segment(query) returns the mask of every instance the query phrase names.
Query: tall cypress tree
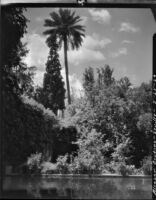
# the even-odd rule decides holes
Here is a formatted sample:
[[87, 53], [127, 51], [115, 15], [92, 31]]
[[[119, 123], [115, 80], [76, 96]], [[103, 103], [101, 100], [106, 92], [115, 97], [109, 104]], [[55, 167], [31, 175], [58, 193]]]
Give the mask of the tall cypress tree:
[[58, 44], [55, 37], [51, 39], [49, 39], [47, 44], [50, 49], [48, 59], [46, 65], [46, 73], [44, 74], [43, 87], [43, 104], [46, 108], [50, 108], [56, 115], [58, 109], [63, 110], [65, 107], [64, 101], [65, 97], [65, 92], [63, 79], [61, 73], [61, 65], [59, 60], [58, 49]]

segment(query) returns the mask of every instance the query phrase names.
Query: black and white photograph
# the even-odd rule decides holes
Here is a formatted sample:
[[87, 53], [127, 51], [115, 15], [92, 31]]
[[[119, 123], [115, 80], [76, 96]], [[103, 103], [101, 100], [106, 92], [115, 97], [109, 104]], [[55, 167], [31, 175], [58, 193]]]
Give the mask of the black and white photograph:
[[[153, 37], [156, 32], [156, 5], [153, 0], [148, 2], [143, 0], [140, 6], [133, 4], [121, 4], [123, 1], [104, 1], [107, 5], [95, 6], [103, 2], [99, 0], [77, 1], [70, 1], [36, 0], [32, 2], [28, 0], [2, 0], [1, 15], [1, 104], [2, 121], [1, 148], [1, 198], [6, 199], [105, 199], [120, 200], [152, 199], [152, 182], [153, 172], [152, 168], [153, 132], [153, 90], [154, 84], [153, 75]], [[109, 2], [119, 3], [119, 5], [113, 4], [108, 5]]]

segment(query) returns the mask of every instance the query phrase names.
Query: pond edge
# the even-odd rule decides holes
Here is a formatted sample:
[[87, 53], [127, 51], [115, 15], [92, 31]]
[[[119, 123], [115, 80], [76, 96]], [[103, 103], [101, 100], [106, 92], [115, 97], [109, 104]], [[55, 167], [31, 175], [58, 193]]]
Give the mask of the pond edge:
[[3, 176], [6, 177], [10, 177], [19, 176], [34, 177], [50, 178], [60, 178], [64, 177], [68, 178], [73, 177], [95, 178], [113, 177], [115, 178], [120, 177], [125, 178], [123, 177], [128, 178], [152, 178], [152, 175], [129, 175], [125, 176], [117, 174], [17, 174], [13, 173], [15, 174], [7, 174]]

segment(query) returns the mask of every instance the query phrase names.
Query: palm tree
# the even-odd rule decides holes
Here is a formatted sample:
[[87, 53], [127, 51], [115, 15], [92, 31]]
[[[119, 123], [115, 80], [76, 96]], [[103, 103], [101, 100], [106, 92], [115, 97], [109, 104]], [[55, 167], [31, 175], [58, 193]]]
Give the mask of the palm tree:
[[50, 43], [51, 38], [56, 37], [57, 37], [59, 46], [60, 48], [62, 47], [62, 43], [64, 43], [64, 58], [65, 66], [66, 78], [67, 90], [68, 100], [68, 104], [71, 104], [70, 90], [69, 81], [68, 63], [67, 52], [68, 48], [69, 50], [69, 45], [70, 45], [72, 49], [78, 49], [81, 45], [83, 41], [83, 37], [85, 37], [84, 32], [84, 26], [83, 26], [77, 22], [79, 22], [82, 20], [79, 16], [75, 16], [75, 12], [71, 12], [71, 10], [67, 9], [59, 9], [58, 13], [56, 12], [54, 12], [50, 13], [50, 15], [51, 19], [46, 19], [45, 22], [44, 26], [51, 28], [43, 32], [44, 35], [48, 35], [47, 41], [46, 39], [47, 44]]

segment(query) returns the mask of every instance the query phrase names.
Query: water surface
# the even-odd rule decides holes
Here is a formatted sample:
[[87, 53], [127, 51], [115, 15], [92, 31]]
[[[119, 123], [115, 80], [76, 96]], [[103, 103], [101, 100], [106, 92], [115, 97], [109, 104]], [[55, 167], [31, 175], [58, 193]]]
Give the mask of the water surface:
[[59, 199], [152, 199], [152, 182], [151, 178], [144, 178], [138, 177], [134, 178], [130, 177], [126, 178], [127, 177], [96, 177], [98, 178], [92, 177], [72, 177], [68, 178], [64, 177], [57, 178], [27, 177], [22, 177], [6, 177], [3, 182], [3, 198], [22, 199], [34, 198]]

